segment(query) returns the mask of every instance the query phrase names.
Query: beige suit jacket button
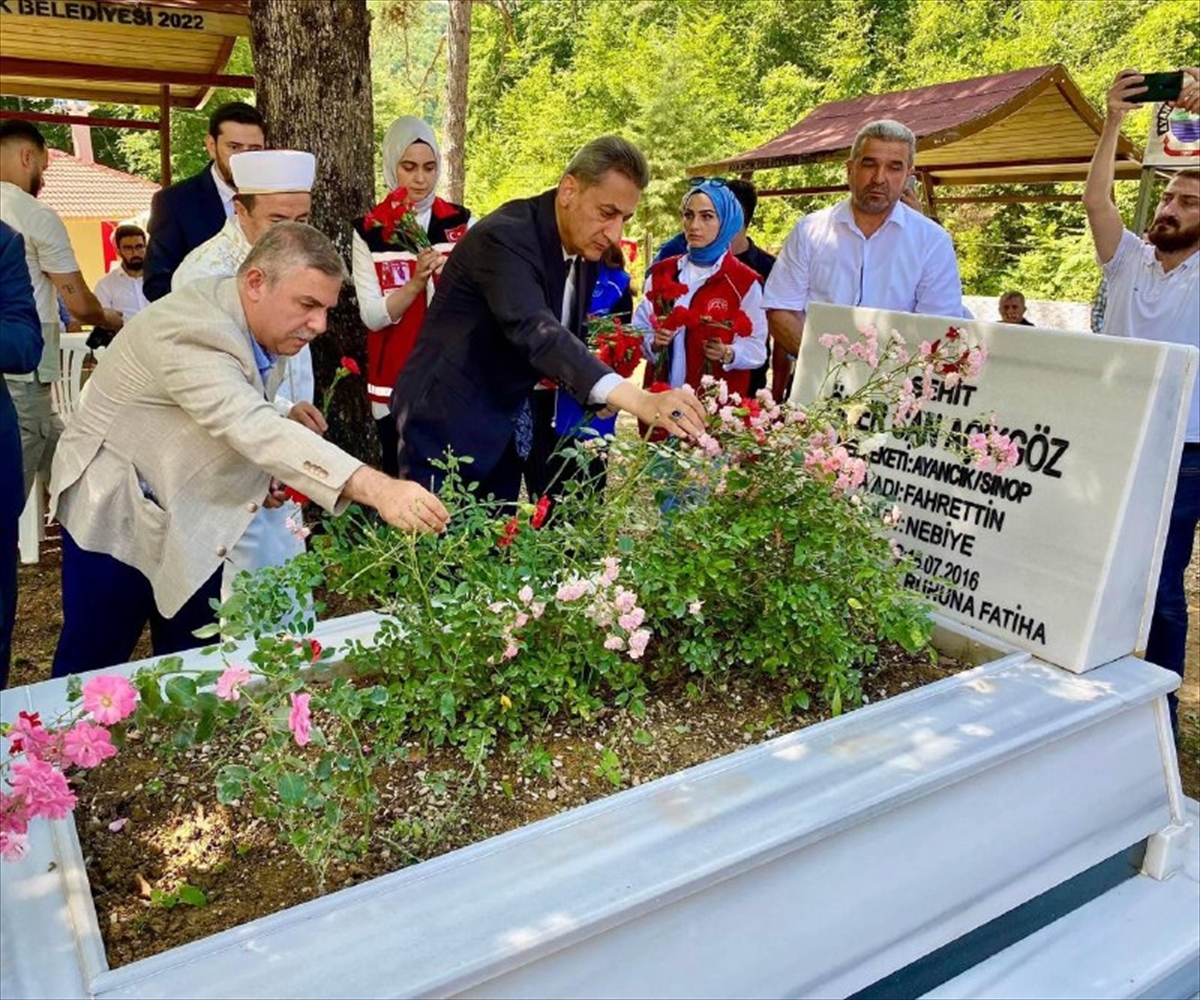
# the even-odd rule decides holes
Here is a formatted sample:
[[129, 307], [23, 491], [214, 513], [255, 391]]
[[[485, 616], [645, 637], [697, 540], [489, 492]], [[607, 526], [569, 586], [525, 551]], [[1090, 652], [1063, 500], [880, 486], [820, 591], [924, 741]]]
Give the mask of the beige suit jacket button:
[[215, 551], [219, 557], [224, 557], [227, 553], [227, 548], [224, 546], [218, 546]]
[[258, 504], [254, 502], [247, 503], [247, 510], [252, 513], [256, 513], [258, 509]]

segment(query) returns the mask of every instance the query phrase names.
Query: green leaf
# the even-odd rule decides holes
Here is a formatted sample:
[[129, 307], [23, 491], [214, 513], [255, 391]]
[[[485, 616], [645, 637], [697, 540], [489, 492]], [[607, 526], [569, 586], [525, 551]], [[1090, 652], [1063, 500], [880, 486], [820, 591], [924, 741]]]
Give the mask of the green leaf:
[[277, 784], [277, 792], [281, 801], [286, 805], [295, 806], [303, 804], [307, 797], [309, 789], [309, 783], [303, 776], [293, 773], [287, 773], [280, 778]]
[[439, 704], [439, 710], [441, 715], [448, 723], [453, 724], [455, 720], [456, 700], [454, 693], [450, 691], [447, 691], [442, 694]]
[[150, 896], [150, 901], [153, 906], [157, 906], [166, 909], [170, 909], [174, 907], [178, 901], [178, 897], [174, 894], [165, 892], [158, 889], [151, 889]]
[[644, 746], [650, 745], [654, 742], [654, 738], [652, 734], [646, 730], [639, 729], [634, 732], [633, 737], [634, 742]]
[[196, 696], [196, 686], [192, 678], [180, 675], [171, 678], [167, 682], [164, 689], [168, 701], [184, 708], [190, 708], [195, 704]]
[[847, 599], [847, 603], [853, 610], [863, 610], [864, 606], [857, 598], [851, 597]]
[[221, 768], [216, 777], [216, 791], [218, 802], [227, 805], [243, 797], [245, 790], [245, 786], [251, 775], [250, 769], [242, 765], [229, 764]]
[[185, 883], [178, 889], [178, 898], [180, 902], [196, 907], [203, 907], [207, 905], [208, 900], [206, 894], [199, 888], [189, 884]]

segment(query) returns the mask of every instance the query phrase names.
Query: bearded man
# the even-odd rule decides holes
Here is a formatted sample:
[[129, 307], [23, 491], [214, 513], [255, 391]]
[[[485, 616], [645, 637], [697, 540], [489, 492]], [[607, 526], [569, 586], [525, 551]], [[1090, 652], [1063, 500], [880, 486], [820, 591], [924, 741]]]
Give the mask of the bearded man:
[[[1144, 242], [1125, 227], [1112, 197], [1115, 157], [1122, 119], [1140, 104], [1132, 100], [1145, 90], [1142, 75], [1123, 70], [1108, 91], [1106, 116], [1083, 195], [1089, 226], [1109, 292], [1101, 334], [1200, 346], [1200, 169], [1178, 170], [1165, 189]], [[1183, 449], [1145, 658], [1183, 676], [1188, 626], [1184, 580], [1200, 515], [1200, 374], [1198, 370], [1188, 415]], [[1194, 113], [1200, 112], [1200, 68], [1184, 69], [1185, 84], [1176, 104]], [[1178, 739], [1177, 698], [1173, 692], [1169, 697], [1171, 720]]]
[[132, 224], [122, 224], [115, 231], [113, 240], [120, 259], [120, 265], [112, 270], [97, 282], [95, 294], [103, 306], [120, 314], [127, 321], [148, 304], [143, 288], [144, 263], [146, 252], [146, 234], [139, 226]]

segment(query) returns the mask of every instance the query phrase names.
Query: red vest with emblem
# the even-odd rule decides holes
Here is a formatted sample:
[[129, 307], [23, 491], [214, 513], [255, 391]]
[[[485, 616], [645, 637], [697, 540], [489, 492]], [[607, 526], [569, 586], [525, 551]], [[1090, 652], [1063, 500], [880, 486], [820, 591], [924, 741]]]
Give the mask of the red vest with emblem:
[[[367, 388], [370, 401], [388, 405], [396, 379], [411, 353], [426, 312], [427, 300], [425, 295], [419, 295], [396, 322], [375, 331], [367, 331]], [[371, 251], [381, 292], [385, 298], [392, 291], [404, 285], [413, 276], [416, 256], [383, 241], [378, 228], [365, 229], [362, 218], [355, 220], [355, 228]], [[431, 244], [445, 253], [466, 234], [471, 212], [466, 208], [435, 197], [432, 205], [428, 233]]]
[[[718, 270], [694, 293], [688, 308], [699, 315], [727, 314], [731, 319], [740, 310], [743, 298], [753, 285], [761, 280], [757, 273], [727, 252]], [[710, 327], [703, 323], [695, 323], [676, 336], [685, 336], [686, 365], [685, 382], [698, 390], [705, 371], [704, 341], [715, 338], [730, 343], [733, 335], [728, 329]], [[725, 381], [730, 392], [736, 392], [745, 397], [748, 393], [751, 373], [750, 369], [726, 370], [720, 362], [712, 361], [708, 363], [711, 375]], [[659, 284], [667, 278], [678, 282], [680, 267], [684, 257], [680, 255], [656, 262], [648, 271], [653, 284]], [[647, 388], [654, 381], [654, 366], [647, 365], [644, 384]]]

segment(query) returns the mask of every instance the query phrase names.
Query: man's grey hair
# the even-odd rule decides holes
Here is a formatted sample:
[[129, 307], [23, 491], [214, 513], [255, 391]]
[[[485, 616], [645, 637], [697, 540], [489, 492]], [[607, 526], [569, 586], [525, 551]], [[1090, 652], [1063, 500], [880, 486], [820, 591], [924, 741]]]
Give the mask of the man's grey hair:
[[577, 151], [563, 174], [573, 176], [585, 187], [599, 185], [607, 172], [614, 171], [624, 176], [636, 185], [639, 190], [645, 190], [650, 180], [650, 170], [644, 155], [634, 144], [619, 136], [605, 135], [592, 140]]
[[867, 140], [873, 139], [887, 142], [904, 143], [908, 148], [908, 165], [911, 166], [915, 160], [916, 148], [916, 137], [910, 129], [898, 121], [887, 119], [881, 119], [869, 123], [860, 129], [853, 142], [850, 155], [851, 160], [858, 159]]
[[281, 222], [270, 227], [256, 243], [238, 269], [238, 278], [242, 279], [252, 269], [261, 269], [270, 285], [276, 284], [285, 274], [298, 267], [312, 268], [330, 277], [336, 277], [345, 283], [349, 277], [344, 261], [332, 243], [326, 236], [310, 225], [294, 222]]

